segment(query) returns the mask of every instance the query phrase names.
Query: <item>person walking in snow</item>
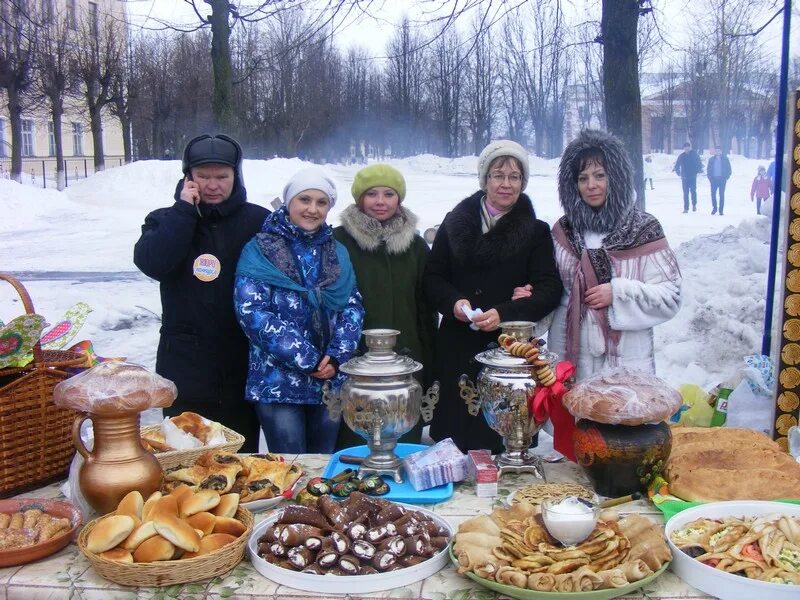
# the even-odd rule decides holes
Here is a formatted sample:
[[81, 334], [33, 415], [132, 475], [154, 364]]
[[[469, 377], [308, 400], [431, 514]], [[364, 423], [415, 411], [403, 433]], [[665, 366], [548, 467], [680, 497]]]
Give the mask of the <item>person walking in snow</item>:
[[681, 305], [681, 275], [675, 255], [670, 248], [660, 224], [656, 218], [635, 208], [634, 175], [628, 155], [621, 141], [612, 135], [598, 130], [585, 130], [564, 149], [558, 172], [559, 200], [565, 213], [553, 227], [555, 255], [564, 290], [560, 304], [554, 312], [548, 340], [549, 349], [577, 366], [576, 377], [578, 381], [604, 368], [622, 365], [651, 373], [655, 372], [653, 340], [653, 327], [674, 317]]
[[[727, 181], [730, 177], [732, 173], [731, 163], [727, 156], [723, 154], [721, 146], [717, 145], [713, 156], [709, 158], [706, 171], [710, 184], [712, 207], [712, 215], [716, 214], [718, 209], [720, 216], [724, 215], [725, 190]], [[719, 192], [719, 204], [717, 204], [717, 192]]]
[[361, 296], [356, 286], [355, 275], [346, 248], [332, 238], [332, 227], [325, 222], [336, 200], [335, 184], [321, 170], [312, 167], [299, 171], [285, 185], [282, 196], [283, 206], [267, 217], [260, 232], [244, 246], [236, 271], [234, 302], [236, 316], [250, 343], [249, 371], [245, 398], [254, 404], [270, 451], [282, 453], [329, 453], [333, 452], [340, 420], [331, 420], [322, 399], [322, 385], [329, 380], [335, 392], [345, 380], [338, 367], [351, 358], [358, 346], [364, 314]]
[[679, 155], [672, 170], [681, 177], [683, 194], [684, 208], [683, 213], [688, 213], [689, 209], [689, 200], [691, 195], [692, 210], [696, 212], [697, 204], [697, 196], [696, 181], [697, 175], [703, 171], [702, 161], [697, 153], [692, 147], [690, 141], [684, 144], [683, 152]]
[[[435, 237], [424, 275], [426, 297], [443, 316], [436, 337], [433, 377], [440, 382], [440, 399], [434, 414], [429, 434], [437, 441], [450, 436], [462, 451], [484, 448], [499, 452], [503, 449], [502, 439], [484, 421], [469, 415], [460, 396], [459, 379], [462, 373], [475, 379], [480, 365], [472, 359], [490, 343], [496, 342], [500, 323], [504, 321], [537, 321], [549, 314], [558, 303], [562, 289], [554, 259], [552, 241], [548, 225], [537, 218], [530, 199], [524, 192], [529, 178], [528, 153], [522, 146], [510, 140], [497, 140], [489, 143], [479, 155], [478, 164], [480, 190], [460, 202], [445, 217]], [[527, 297], [511, 299], [515, 287], [526, 287]], [[473, 317], [472, 324], [468, 316], [479, 307], [484, 313]]]
[[[433, 344], [438, 318], [436, 312], [428, 303], [423, 291], [423, 275], [429, 252], [428, 244], [417, 234], [418, 217], [402, 204], [406, 194], [406, 181], [398, 170], [387, 164], [373, 164], [357, 171], [350, 190], [356, 203], [349, 206], [339, 215], [341, 226], [334, 228], [332, 236], [346, 247], [354, 267], [357, 284], [362, 296], [365, 310], [363, 329], [384, 328], [400, 330], [395, 350], [407, 350], [410, 357], [422, 363], [424, 369], [416, 374], [425, 388], [431, 383], [430, 373], [433, 368]], [[343, 423], [340, 427], [336, 449], [363, 444], [364, 440]], [[401, 438], [402, 442], [419, 443], [424, 423], [420, 420], [415, 427]]]
[[645, 190], [646, 188], [648, 180], [650, 183], [650, 189], [653, 190], [654, 189], [653, 176], [653, 163], [651, 155], [647, 155], [644, 159], [643, 163], [644, 185]]
[[752, 183], [751, 188], [751, 202], [756, 199], [757, 214], [761, 214], [760, 210], [762, 203], [767, 201], [770, 197], [772, 193], [773, 183], [769, 176], [767, 176], [765, 166], [759, 166], [757, 170], [757, 174]]
[[242, 247], [260, 228], [269, 210], [248, 202], [242, 176], [242, 151], [238, 142], [228, 136], [203, 134], [190, 140], [183, 153], [183, 177], [177, 184], [173, 205], [148, 213], [134, 249], [134, 263], [143, 273], [159, 282], [162, 307], [162, 319], [155, 371], [177, 384], [178, 398], [164, 413], [171, 415], [192, 410], [245, 436], [244, 452], [258, 451], [259, 430], [257, 417], [251, 405], [244, 401], [248, 345], [233, 311], [233, 285], [235, 268]]

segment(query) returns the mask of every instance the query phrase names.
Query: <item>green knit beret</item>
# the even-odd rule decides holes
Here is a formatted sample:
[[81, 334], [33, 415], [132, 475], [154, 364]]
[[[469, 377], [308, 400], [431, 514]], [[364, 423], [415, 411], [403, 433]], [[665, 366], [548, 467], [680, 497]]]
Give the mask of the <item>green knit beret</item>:
[[367, 166], [356, 173], [351, 189], [354, 200], [358, 201], [366, 191], [374, 187], [382, 186], [391, 188], [396, 191], [401, 202], [404, 198], [406, 193], [406, 184], [403, 175], [395, 168], [387, 164], [378, 163]]

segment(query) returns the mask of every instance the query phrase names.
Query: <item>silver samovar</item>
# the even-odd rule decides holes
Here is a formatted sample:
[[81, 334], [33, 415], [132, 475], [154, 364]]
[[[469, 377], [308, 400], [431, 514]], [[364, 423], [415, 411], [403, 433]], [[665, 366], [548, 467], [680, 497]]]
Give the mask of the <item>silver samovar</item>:
[[[546, 481], [541, 459], [529, 453], [532, 438], [541, 428], [544, 423], [536, 423], [533, 415], [528, 411], [528, 397], [533, 395], [539, 384], [533, 366], [522, 357], [510, 355], [504, 348], [495, 348], [478, 353], [474, 359], [483, 365], [478, 374], [475, 385], [466, 374], [462, 375], [459, 382], [461, 398], [465, 400], [469, 411], [474, 417], [481, 409], [488, 425], [503, 438], [505, 451], [495, 458], [500, 475], [509, 472], [529, 472]], [[515, 338], [521, 342], [527, 342], [533, 338], [535, 324], [531, 322], [517, 321], [501, 323], [502, 332]], [[546, 353], [542, 348], [540, 356], [546, 359], [552, 367], [556, 361], [554, 353]]]
[[372, 329], [363, 331], [368, 351], [362, 356], [353, 358], [340, 366], [340, 370], [348, 376], [338, 393], [331, 392], [327, 385], [323, 395], [323, 401], [327, 406], [332, 418], [337, 419], [341, 414], [351, 430], [365, 439], [370, 451], [359, 467], [359, 478], [370, 474], [391, 475], [398, 484], [403, 482], [401, 471], [402, 461], [394, 452], [399, 438], [414, 427], [421, 416], [426, 423], [432, 419], [434, 406], [438, 401], [439, 385], [436, 381], [423, 396], [422, 387], [412, 375], [423, 368], [422, 364], [406, 356], [396, 354], [393, 349], [400, 331], [392, 329]]

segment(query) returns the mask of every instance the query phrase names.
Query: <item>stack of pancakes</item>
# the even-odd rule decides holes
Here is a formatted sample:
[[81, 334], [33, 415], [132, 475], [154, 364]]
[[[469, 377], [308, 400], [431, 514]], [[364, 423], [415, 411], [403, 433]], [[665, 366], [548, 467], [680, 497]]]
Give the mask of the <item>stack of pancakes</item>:
[[672, 431], [672, 449], [664, 471], [671, 493], [686, 500], [696, 501], [800, 499], [800, 464], [764, 434], [747, 429], [729, 428], [674, 427]]

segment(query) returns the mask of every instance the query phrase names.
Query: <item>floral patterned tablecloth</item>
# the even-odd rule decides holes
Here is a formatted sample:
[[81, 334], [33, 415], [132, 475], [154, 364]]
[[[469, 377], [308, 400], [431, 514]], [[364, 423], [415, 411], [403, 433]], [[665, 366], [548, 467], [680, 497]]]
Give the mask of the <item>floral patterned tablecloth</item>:
[[[255, 600], [270, 599], [309, 600], [330, 596], [292, 589], [267, 580], [254, 569], [247, 558], [229, 574], [206, 581], [162, 588], [127, 588], [106, 580], [97, 575], [74, 543], [55, 555], [31, 564], [0, 569], [0, 600], [125, 600], [138, 598], [152, 600], [175, 598], [183, 600], [251, 599]], [[505, 597], [480, 586], [460, 575], [449, 565], [428, 579], [396, 589], [360, 596], [355, 589], [352, 595], [338, 598], [454, 600], [499, 600]], [[474, 494], [474, 484], [466, 482], [456, 485], [453, 497], [447, 501], [425, 507], [445, 517], [453, 525], [478, 514], [489, 513], [494, 506], [503, 502], [515, 488], [537, 481], [530, 474], [512, 474], [502, 477], [498, 497], [481, 499]], [[671, 599], [693, 600], [709, 598], [668, 571], [638, 593], [624, 598]], [[583, 473], [573, 463], [544, 464], [548, 482], [575, 481], [588, 484]], [[306, 477], [320, 474], [329, 460], [325, 455], [300, 455], [295, 460], [304, 466]], [[620, 506], [620, 513], [639, 512], [656, 521], [661, 521], [660, 513], [647, 501], [641, 500]], [[23, 496], [55, 498], [60, 496], [58, 485], [50, 485]], [[256, 514], [257, 522], [274, 511]]]

